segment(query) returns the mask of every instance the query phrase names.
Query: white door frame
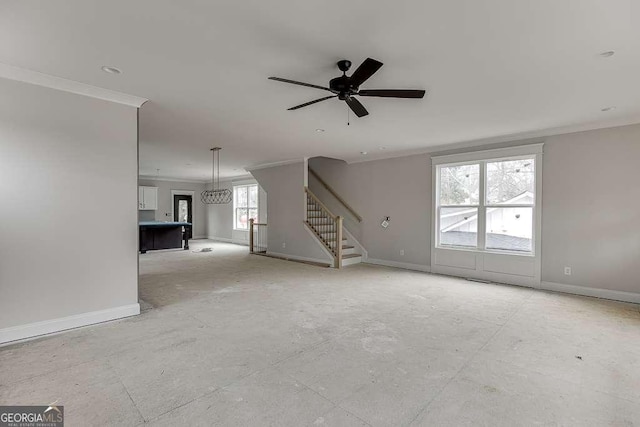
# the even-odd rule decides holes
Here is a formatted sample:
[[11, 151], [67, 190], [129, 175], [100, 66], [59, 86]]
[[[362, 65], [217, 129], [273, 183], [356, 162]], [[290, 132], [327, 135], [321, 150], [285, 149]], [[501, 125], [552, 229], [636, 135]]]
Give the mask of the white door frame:
[[[174, 213], [174, 195], [187, 195], [192, 196], [192, 210], [195, 211], [195, 191], [187, 190], [171, 190], [171, 198], [170, 202], [171, 208], [171, 221], [174, 221], [175, 214]], [[195, 228], [195, 212], [192, 212], [192, 230]], [[192, 231], [194, 238], [196, 234]]]

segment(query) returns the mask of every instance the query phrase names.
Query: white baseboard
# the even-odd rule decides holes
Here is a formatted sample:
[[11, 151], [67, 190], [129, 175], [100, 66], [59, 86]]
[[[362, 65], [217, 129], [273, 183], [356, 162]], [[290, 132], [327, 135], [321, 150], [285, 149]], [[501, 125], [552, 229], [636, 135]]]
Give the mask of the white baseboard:
[[622, 291], [595, 288], [550, 282], [543, 281], [540, 285], [540, 289], [551, 291], [566, 293], [585, 296], [601, 298], [606, 299], [633, 303], [640, 304], [640, 293], [634, 293]]
[[292, 260], [312, 262], [320, 263], [325, 264], [333, 264], [332, 260], [314, 258], [308, 257], [304, 257], [293, 255], [287, 254], [268, 251], [267, 250], [267, 255], [272, 255], [276, 257], [287, 258]]
[[209, 238], [205, 235], [197, 235], [199, 236], [195, 236], [190, 239], [190, 240], [201, 239], [205, 239]]
[[75, 315], [23, 325], [0, 329], [0, 344], [47, 334], [103, 322], [136, 315], [140, 314], [140, 307], [138, 303]]
[[379, 259], [367, 258], [366, 262], [363, 260], [364, 263], [386, 266], [418, 271], [425, 272], [430, 272], [431, 270], [430, 266], [417, 264], [394, 261], [384, 260]]

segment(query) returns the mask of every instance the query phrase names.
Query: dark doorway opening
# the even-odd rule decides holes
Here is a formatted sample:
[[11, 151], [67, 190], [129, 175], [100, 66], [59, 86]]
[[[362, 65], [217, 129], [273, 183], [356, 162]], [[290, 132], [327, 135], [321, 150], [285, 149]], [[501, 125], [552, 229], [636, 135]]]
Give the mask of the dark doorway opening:
[[[173, 208], [174, 216], [173, 220], [180, 222], [188, 222], [193, 224], [192, 218], [192, 195], [173, 195]], [[193, 238], [192, 232], [193, 226], [188, 229], [189, 239]]]

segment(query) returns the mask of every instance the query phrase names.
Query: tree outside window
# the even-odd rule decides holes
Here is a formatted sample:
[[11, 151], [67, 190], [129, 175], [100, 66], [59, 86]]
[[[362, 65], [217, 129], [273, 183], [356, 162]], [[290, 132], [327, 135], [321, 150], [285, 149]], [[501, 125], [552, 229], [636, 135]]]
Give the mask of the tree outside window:
[[249, 219], [253, 218], [257, 223], [258, 219], [258, 187], [257, 183], [252, 185], [246, 185], [234, 186], [234, 229], [239, 230], [248, 230], [249, 226]]

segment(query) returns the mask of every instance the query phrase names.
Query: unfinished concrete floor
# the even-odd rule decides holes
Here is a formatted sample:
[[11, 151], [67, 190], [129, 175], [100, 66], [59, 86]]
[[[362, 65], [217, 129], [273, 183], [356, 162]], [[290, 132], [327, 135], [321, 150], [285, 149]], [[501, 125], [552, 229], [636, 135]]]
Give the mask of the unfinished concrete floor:
[[213, 246], [213, 253], [174, 252], [148, 253], [140, 258], [140, 295], [155, 308], [134, 317], [0, 348], [0, 404], [64, 404], [68, 426], [153, 424], [158, 425], [398, 426], [521, 425], [631, 426], [640, 424], [640, 313], [637, 305], [536, 291], [515, 287], [479, 284], [458, 279], [361, 264], [338, 271], [250, 255], [245, 247], [197, 240], [192, 247]]

